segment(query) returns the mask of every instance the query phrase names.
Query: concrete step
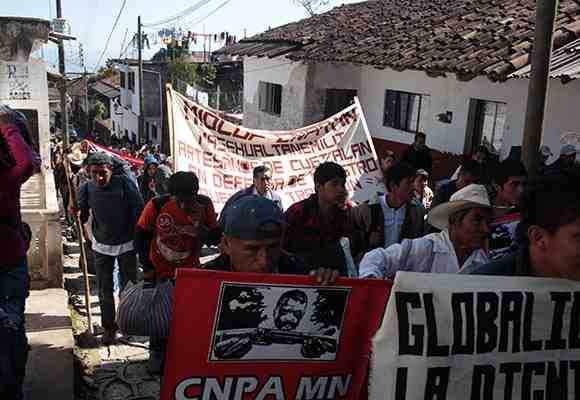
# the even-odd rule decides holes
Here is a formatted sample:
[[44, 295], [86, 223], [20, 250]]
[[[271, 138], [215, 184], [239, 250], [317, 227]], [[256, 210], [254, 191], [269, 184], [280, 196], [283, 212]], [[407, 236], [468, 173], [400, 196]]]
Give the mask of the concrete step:
[[28, 358], [26, 379], [24, 384], [25, 400], [31, 400], [51, 399], [68, 400], [74, 399], [74, 378], [73, 351], [74, 341], [68, 305], [68, 295], [64, 289], [31, 290], [26, 306], [26, 322], [27, 334], [31, 348]]

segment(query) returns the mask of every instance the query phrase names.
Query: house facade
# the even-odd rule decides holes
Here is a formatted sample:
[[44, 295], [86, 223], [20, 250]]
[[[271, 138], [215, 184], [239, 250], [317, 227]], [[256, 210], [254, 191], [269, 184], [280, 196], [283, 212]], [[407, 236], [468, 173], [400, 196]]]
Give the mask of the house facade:
[[165, 124], [165, 92], [166, 74], [165, 67], [156, 62], [145, 62], [143, 72], [144, 121], [144, 137], [138, 139], [139, 127], [139, 116], [140, 112], [139, 95], [138, 63], [134, 60], [113, 60], [112, 65], [118, 72], [120, 76], [120, 96], [112, 100], [111, 115], [111, 130], [113, 135], [121, 139], [126, 138], [135, 143], [149, 142], [162, 145], [167, 131]]
[[[244, 63], [244, 126], [262, 129], [292, 129], [313, 123], [330, 116], [351, 103], [354, 96], [359, 98], [377, 149], [387, 147], [399, 153], [412, 142], [416, 132], [424, 132], [431, 149], [456, 154], [469, 154], [479, 145], [484, 145], [503, 159], [522, 143], [529, 79], [529, 67], [534, 28], [535, 4], [534, 0], [508, 0], [498, 2], [455, 0], [407, 3], [403, 6], [395, 0], [376, 0], [342, 6], [320, 15], [269, 30], [223, 50], [227, 54], [243, 57]], [[576, 67], [580, 44], [580, 4], [571, 0], [561, 0], [559, 6], [554, 40], [555, 56], [552, 68], [542, 142], [557, 155], [565, 135], [569, 137], [580, 131], [580, 114], [574, 111], [580, 100], [580, 67]]]
[[[361, 103], [371, 134], [380, 147], [387, 146], [398, 150], [413, 142], [415, 131], [425, 132], [429, 146], [435, 150], [457, 154], [470, 153], [477, 145], [485, 144], [503, 158], [507, 157], [512, 147], [522, 144], [529, 79], [513, 78], [503, 82], [492, 82], [486, 77], [477, 77], [469, 81], [459, 81], [455, 76], [431, 77], [420, 71], [397, 71], [350, 64], [289, 62], [281, 57], [270, 59], [246, 57], [244, 61], [244, 126], [258, 129], [292, 129], [314, 123], [330, 116], [349, 104], [352, 95], [356, 95]], [[565, 84], [559, 79], [552, 79], [550, 83], [542, 143], [548, 145], [556, 154], [561, 145], [562, 134], [580, 131], [580, 113], [574, 111], [580, 103], [580, 81], [574, 80]], [[266, 86], [278, 85], [281, 95], [266, 99]]]

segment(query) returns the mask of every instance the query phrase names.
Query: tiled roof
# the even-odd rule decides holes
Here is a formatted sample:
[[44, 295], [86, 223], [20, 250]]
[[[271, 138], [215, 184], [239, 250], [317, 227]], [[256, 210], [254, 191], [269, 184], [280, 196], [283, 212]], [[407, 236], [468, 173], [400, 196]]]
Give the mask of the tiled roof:
[[[275, 28], [223, 49], [222, 52], [233, 55], [267, 57], [285, 56], [290, 59], [319, 62], [346, 62], [369, 65], [379, 68], [422, 70], [433, 76], [448, 72], [457, 74], [459, 79], [470, 79], [479, 75], [486, 75], [493, 80], [506, 80], [511, 73], [529, 64], [530, 51], [533, 41], [535, 18], [535, 0], [372, 0], [360, 3], [343, 5], [323, 14]], [[580, 0], [559, 0], [554, 39], [556, 49], [580, 37]]]
[[[562, 82], [566, 83], [572, 80], [580, 78], [580, 38], [554, 51], [551, 59], [550, 78], [562, 79]], [[530, 78], [531, 66], [529, 65], [513, 73], [510, 77], [523, 78]]]

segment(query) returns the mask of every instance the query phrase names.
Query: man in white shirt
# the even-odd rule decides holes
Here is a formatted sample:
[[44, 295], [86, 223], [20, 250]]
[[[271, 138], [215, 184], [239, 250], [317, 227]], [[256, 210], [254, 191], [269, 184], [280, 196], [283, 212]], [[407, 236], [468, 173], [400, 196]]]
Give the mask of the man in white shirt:
[[271, 182], [272, 180], [272, 172], [269, 166], [261, 165], [254, 168], [253, 173], [253, 184], [248, 188], [240, 190], [231, 197], [228, 200], [221, 211], [218, 223], [222, 229], [225, 227], [225, 222], [227, 210], [236, 202], [240, 199], [246, 196], [254, 195], [266, 198], [274, 202], [281, 211], [284, 211], [281, 198], [277, 193], [272, 190]]
[[488, 258], [483, 248], [485, 241], [489, 234], [489, 222], [492, 214], [490, 201], [484, 186], [472, 184], [456, 192], [447, 203], [442, 204], [432, 209], [428, 216], [428, 223], [442, 231], [417, 239], [405, 240], [400, 244], [395, 244], [385, 249], [379, 248], [367, 253], [360, 263], [359, 274], [360, 278], [379, 278], [392, 279], [398, 270], [418, 272], [457, 273], [460, 269], [476, 264], [484, 264], [488, 262]]

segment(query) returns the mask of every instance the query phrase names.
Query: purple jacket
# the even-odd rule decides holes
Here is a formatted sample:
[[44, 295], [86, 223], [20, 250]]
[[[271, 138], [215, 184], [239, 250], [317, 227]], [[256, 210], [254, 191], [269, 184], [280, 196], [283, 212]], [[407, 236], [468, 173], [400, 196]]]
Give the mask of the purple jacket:
[[16, 116], [11, 113], [0, 113], [0, 138], [5, 144], [3, 152], [8, 150], [9, 154], [2, 154], [3, 157], [10, 157], [13, 161], [13, 166], [0, 170], [0, 236], [3, 249], [11, 249], [0, 253], [0, 268], [17, 264], [26, 254], [26, 245], [20, 230], [21, 219], [20, 202], [20, 193], [21, 187], [30, 177], [38, 166], [33, 150], [26, 142], [16, 120]]

